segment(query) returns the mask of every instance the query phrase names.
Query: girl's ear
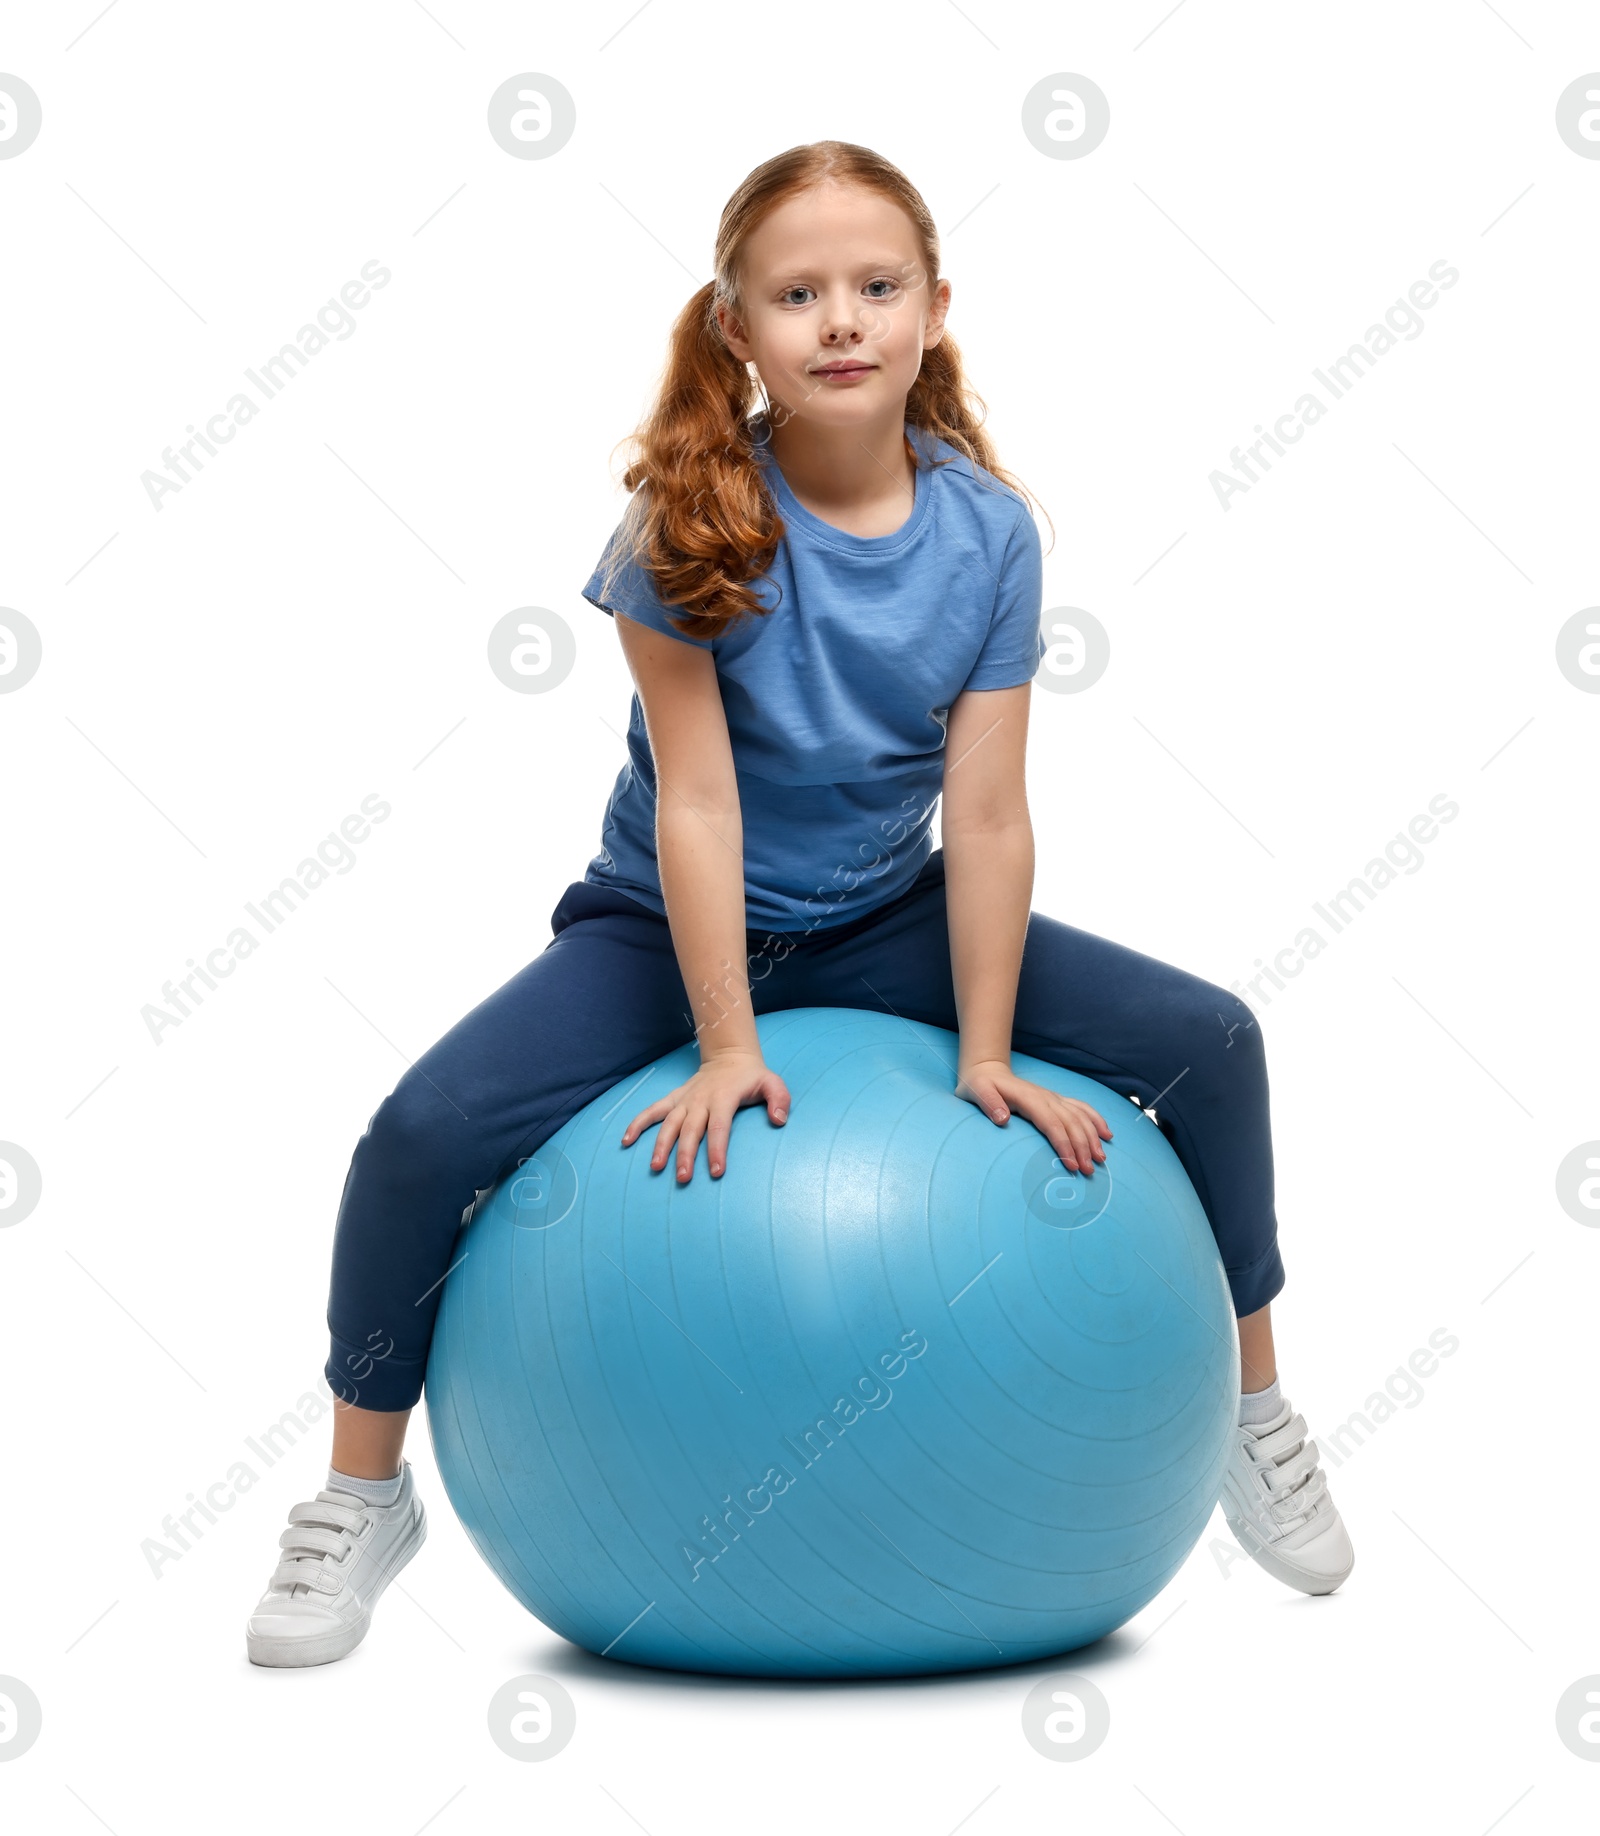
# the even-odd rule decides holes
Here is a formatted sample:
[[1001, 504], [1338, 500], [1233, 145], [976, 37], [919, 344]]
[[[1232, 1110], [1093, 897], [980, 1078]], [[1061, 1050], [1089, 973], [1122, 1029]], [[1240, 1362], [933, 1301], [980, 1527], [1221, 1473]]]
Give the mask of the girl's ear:
[[715, 315], [725, 341], [735, 358], [746, 363], [753, 361], [753, 352], [742, 324], [726, 302], [718, 302], [715, 308]]
[[948, 280], [941, 279], [935, 288], [930, 302], [928, 322], [924, 337], [924, 349], [931, 349], [941, 340], [945, 327], [945, 320], [951, 300], [951, 287]]

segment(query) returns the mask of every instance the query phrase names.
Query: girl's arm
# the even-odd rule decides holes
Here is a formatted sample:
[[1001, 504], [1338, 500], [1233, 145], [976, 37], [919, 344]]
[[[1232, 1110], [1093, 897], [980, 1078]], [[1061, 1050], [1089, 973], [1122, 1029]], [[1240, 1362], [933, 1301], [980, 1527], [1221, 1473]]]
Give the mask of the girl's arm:
[[1092, 1107], [1012, 1074], [1011, 1045], [1017, 989], [1029, 916], [1035, 862], [1034, 841], [1025, 788], [1025, 752], [1032, 685], [959, 694], [947, 718], [941, 825], [951, 959], [959, 1026], [958, 1091], [1001, 1125], [1014, 1110], [1038, 1127], [1066, 1168], [1087, 1173], [1106, 1157], [1098, 1142], [1113, 1132]]
[[759, 1049], [746, 983], [746, 922], [741, 810], [727, 722], [711, 652], [683, 643], [619, 614], [615, 622], [640, 696], [657, 775], [657, 861], [674, 946], [703, 1054], [731, 1048]]
[[951, 707], [947, 721], [941, 821], [951, 959], [960, 1031], [960, 1062], [1002, 1063], [1009, 1068], [1015, 1000], [1033, 884], [1034, 842], [1025, 784], [1025, 753], [1032, 688], [1026, 684], [1016, 688], [962, 693]]
[[685, 644], [619, 614], [614, 620], [640, 697], [657, 777], [657, 861], [669, 926], [700, 1049], [700, 1070], [684, 1085], [634, 1117], [622, 1139], [626, 1146], [652, 1121], [663, 1120], [651, 1162], [659, 1170], [676, 1139], [679, 1180], [690, 1178], [698, 1142], [704, 1134], [712, 1175], [722, 1173], [733, 1112], [745, 1102], [766, 1099], [773, 1121], [783, 1120], [789, 1097], [781, 1078], [764, 1066], [749, 993], [741, 810], [726, 718], [711, 651]]

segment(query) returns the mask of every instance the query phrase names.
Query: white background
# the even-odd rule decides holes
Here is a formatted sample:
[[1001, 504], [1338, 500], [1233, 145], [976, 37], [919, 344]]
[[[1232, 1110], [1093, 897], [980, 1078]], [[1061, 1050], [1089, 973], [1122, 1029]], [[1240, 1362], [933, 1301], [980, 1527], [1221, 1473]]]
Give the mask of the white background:
[[[1594, 777], [1600, 704], [1556, 669], [1556, 633], [1596, 592], [1596, 226], [1600, 170], [1557, 136], [1555, 98], [1600, 61], [1593, 8], [1525, 0], [1323, 6], [882, 4], [856, 9], [435, 5], [113, 6], [11, 8], [1, 63], [42, 97], [43, 133], [0, 173], [6, 337], [0, 596], [43, 634], [39, 675], [0, 705], [7, 901], [0, 1132], [40, 1163], [43, 1201], [0, 1240], [0, 1392], [7, 1399], [0, 1666], [43, 1702], [41, 1740], [0, 1774], [0, 1818], [17, 1831], [345, 1828], [697, 1831], [1344, 1830], [1382, 1807], [1383, 1827], [1505, 1832], [1588, 1828], [1600, 1777], [1557, 1739], [1557, 1698], [1600, 1666], [1592, 1549], [1595, 1236], [1558, 1204], [1557, 1166], [1600, 1131], [1593, 1071]], [[1330, 1599], [1296, 1596], [1237, 1555], [1220, 1513], [1171, 1587], [1117, 1635], [1061, 1664], [924, 1682], [785, 1686], [655, 1674], [588, 1658], [532, 1621], [477, 1558], [448, 1509], [419, 1410], [410, 1444], [432, 1532], [349, 1660], [300, 1674], [248, 1666], [242, 1635], [290, 1505], [324, 1482], [324, 1423], [156, 1580], [140, 1546], [314, 1385], [324, 1359], [329, 1243], [351, 1147], [405, 1063], [545, 946], [550, 910], [596, 849], [630, 686], [611, 623], [578, 596], [623, 503], [611, 456], [647, 404], [673, 315], [704, 278], [725, 197], [772, 152], [826, 135], [867, 143], [904, 167], [944, 230], [951, 322], [1001, 455], [1047, 509], [1046, 606], [1088, 609], [1110, 632], [1111, 669], [1085, 694], [1035, 693], [1030, 768], [1039, 909], [1227, 984], [1250, 975], [1442, 792], [1461, 814], [1261, 1015], [1270, 1065], [1286, 1289], [1274, 1306], [1284, 1390], [1317, 1432], [1345, 1420], [1439, 1327], [1461, 1346], [1329, 1479], [1358, 1551], [1354, 1576]], [[394, 809], [336, 878], [158, 1046], [140, 1013], [372, 792]], [[159, 512], [139, 480], [373, 258], [394, 276], [335, 342]], [[1207, 481], [1441, 259], [1461, 275], [1404, 340], [1226, 512]], [[1021, 1736], [1022, 1697], [1055, 1667], [1092, 1675], [1111, 1702], [1111, 1738], [1083, 1763], [1051, 1764]], [[484, 1708], [510, 1676], [558, 1676], [577, 1700], [577, 1737], [554, 1761], [519, 1766], [489, 1741]], [[519, 71], [554, 74], [577, 99], [577, 133], [552, 159], [511, 159], [486, 131], [487, 98]], [[1047, 159], [1021, 132], [1021, 98], [1054, 71], [1088, 74], [1110, 97], [1110, 134], [1083, 160]], [[486, 666], [489, 628], [529, 604], [568, 620], [578, 662], [554, 693], [514, 694]]]

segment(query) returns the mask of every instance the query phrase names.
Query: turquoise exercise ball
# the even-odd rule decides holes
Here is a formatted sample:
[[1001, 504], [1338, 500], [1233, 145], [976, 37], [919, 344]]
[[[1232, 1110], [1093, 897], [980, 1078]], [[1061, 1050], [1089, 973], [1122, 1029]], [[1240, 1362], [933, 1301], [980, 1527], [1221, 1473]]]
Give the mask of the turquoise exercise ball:
[[1013, 1052], [1017, 1074], [1097, 1107], [1115, 1132], [1091, 1177], [1065, 1172], [1044, 1137], [1020, 1115], [1000, 1127], [955, 1092], [958, 1040], [951, 1031], [869, 1010], [799, 1007], [759, 1017], [760, 1046], [794, 1099], [781, 1128], [757, 1105], [735, 1114], [725, 1175], [709, 1177], [702, 1145], [691, 1182], [649, 1168], [654, 1129], [621, 1146], [631, 1116], [692, 1075], [699, 1050], [688, 1042], [588, 1104], [474, 1208], [443, 1290], [424, 1386], [431, 1439], [446, 1493], [474, 1546], [512, 1594], [545, 1625], [590, 1652], [662, 1669], [780, 1678], [892, 1677], [1016, 1664], [1077, 1650], [1119, 1627], [1154, 1599], [1196, 1545], [1217, 1499], [1237, 1410], [1239, 1354], [1230, 1295], [1208, 1219], [1169, 1142], [1144, 1112], [1091, 1079]]

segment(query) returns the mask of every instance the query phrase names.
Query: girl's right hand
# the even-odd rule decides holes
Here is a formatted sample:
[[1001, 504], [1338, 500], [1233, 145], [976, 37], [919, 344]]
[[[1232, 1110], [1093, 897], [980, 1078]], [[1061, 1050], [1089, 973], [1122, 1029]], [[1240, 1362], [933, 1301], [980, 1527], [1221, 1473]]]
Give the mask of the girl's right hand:
[[705, 1136], [711, 1176], [720, 1177], [725, 1168], [732, 1117], [738, 1108], [765, 1101], [771, 1122], [781, 1126], [786, 1120], [791, 1097], [782, 1078], [764, 1064], [760, 1051], [724, 1051], [702, 1062], [690, 1079], [637, 1114], [624, 1131], [621, 1145], [629, 1147], [643, 1129], [661, 1120], [650, 1164], [653, 1172], [663, 1169], [673, 1144], [677, 1144], [677, 1180], [689, 1181], [699, 1143]]

